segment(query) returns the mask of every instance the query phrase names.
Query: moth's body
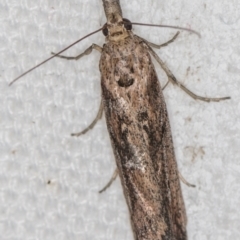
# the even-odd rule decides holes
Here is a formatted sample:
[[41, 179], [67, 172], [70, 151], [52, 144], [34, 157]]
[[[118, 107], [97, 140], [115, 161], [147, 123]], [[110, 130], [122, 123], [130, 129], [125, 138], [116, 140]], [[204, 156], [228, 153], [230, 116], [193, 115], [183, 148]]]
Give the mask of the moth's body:
[[[129, 209], [133, 231], [136, 239], [141, 240], [159, 240], [163, 239], [176, 240], [183, 240], [187, 239], [186, 228], [186, 215], [179, 180], [167, 110], [155, 69], [145, 43], [142, 39], [132, 34], [131, 30], [126, 30], [119, 14], [118, 15], [107, 21], [108, 33], [107, 42], [103, 47], [100, 63], [102, 94], [105, 115], [118, 170], [124, 193]], [[114, 22], [110, 21], [115, 18]], [[115, 33], [113, 29], [117, 29]]]
[[[213, 101], [217, 102], [223, 100], [230, 99], [230, 97], [212, 98], [199, 96], [192, 92], [177, 80], [168, 68], [152, 49], [150, 45], [158, 48], [167, 45], [175, 40], [178, 33], [167, 43], [160, 45], [152, 44], [132, 33], [130, 21], [122, 18], [122, 11], [118, 0], [103, 0], [104, 9], [107, 18], [107, 22], [104, 27], [89, 34], [68, 46], [64, 49], [38, 64], [11, 81], [9, 86], [22, 77], [53, 58], [58, 57], [70, 60], [77, 60], [84, 56], [90, 54], [94, 48], [102, 53], [100, 63], [102, 93], [103, 105], [112, 145], [116, 160], [117, 168], [115, 172], [119, 174], [129, 210], [135, 240], [187, 240], [186, 224], [187, 220], [179, 179], [179, 174], [175, 158], [170, 126], [166, 107], [161, 88], [149, 52], [155, 58], [167, 75], [169, 80], [178, 86], [193, 98], [208, 102]], [[93, 44], [82, 53], [74, 57], [67, 57], [60, 54], [78, 42], [102, 29], [107, 40], [103, 47]], [[72, 134], [72, 136], [79, 136], [91, 129], [101, 117], [103, 109], [101, 104], [97, 117], [87, 128], [80, 132]], [[172, 27], [180, 29], [187, 30], [186, 28]]]

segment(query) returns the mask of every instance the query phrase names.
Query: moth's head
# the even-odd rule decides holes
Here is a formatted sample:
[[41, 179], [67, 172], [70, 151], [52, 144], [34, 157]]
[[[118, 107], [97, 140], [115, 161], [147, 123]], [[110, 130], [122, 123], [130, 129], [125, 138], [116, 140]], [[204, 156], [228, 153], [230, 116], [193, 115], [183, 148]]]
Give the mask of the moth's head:
[[114, 42], [120, 41], [124, 39], [129, 36], [129, 31], [131, 31], [132, 27], [132, 26], [131, 22], [127, 19], [121, 17], [121, 16], [113, 14], [111, 18], [110, 19], [109, 17], [107, 22], [103, 27], [102, 33], [106, 36], [107, 40], [112, 41], [116, 41]]

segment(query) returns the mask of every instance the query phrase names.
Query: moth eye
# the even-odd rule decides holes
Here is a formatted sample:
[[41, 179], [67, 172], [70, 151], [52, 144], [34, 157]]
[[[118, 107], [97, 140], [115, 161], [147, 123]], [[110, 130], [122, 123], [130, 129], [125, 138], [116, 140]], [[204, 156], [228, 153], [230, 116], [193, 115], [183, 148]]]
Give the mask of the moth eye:
[[131, 21], [125, 18], [123, 18], [124, 26], [126, 30], [132, 30], [132, 26]]
[[108, 36], [108, 31], [107, 24], [104, 24], [103, 29], [102, 27], [102, 31], [104, 36]]

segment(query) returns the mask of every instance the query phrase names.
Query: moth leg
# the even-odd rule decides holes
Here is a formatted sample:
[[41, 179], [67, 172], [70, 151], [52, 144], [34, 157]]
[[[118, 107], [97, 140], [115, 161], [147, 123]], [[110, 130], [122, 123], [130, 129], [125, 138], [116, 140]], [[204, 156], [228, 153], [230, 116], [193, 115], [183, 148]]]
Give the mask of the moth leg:
[[118, 169], [116, 168], [110, 180], [104, 187], [104, 188], [99, 191], [99, 193], [100, 193], [104, 192], [107, 188], [109, 188], [115, 179], [117, 178], [118, 174]]
[[72, 133], [71, 136], [74, 136], [79, 137], [79, 136], [84, 134], [90, 130], [96, 125], [97, 121], [101, 119], [103, 111], [103, 106], [102, 99], [100, 105], [97, 115], [91, 124], [86, 128], [82, 131], [77, 133]]
[[[92, 51], [94, 49], [100, 52], [101, 54], [102, 50], [102, 46], [101, 48], [100, 46], [96, 44], [92, 44], [91, 46], [87, 48], [84, 52], [74, 57], [72, 57], [61, 55], [57, 55], [56, 57], [62, 58], [68, 60], [78, 60], [82, 57], [86, 55], [89, 55]], [[50, 53], [54, 55], [56, 53], [52, 52]]]
[[173, 38], [166, 42], [162, 44], [155, 44], [148, 41], [142, 38], [140, 38], [144, 40], [144, 42], [145, 42], [150, 46], [154, 48], [161, 49], [159, 48], [167, 46], [171, 43], [174, 42], [180, 33], [179, 30], [173, 37]]
[[[145, 39], [142, 38], [138, 36], [138, 37], [148, 44], [149, 46], [160, 49], [162, 47], [164, 47], [175, 41], [175, 40], [178, 36], [180, 32], [178, 31], [173, 37], [173, 38], [166, 42], [166, 43], [158, 45], [150, 42]], [[166, 84], [162, 87], [162, 91], [167, 87], [170, 81], [169, 79]]]
[[167, 87], [170, 81], [168, 80], [166, 84], [162, 87], [162, 91]]
[[[179, 30], [173, 37], [173, 38], [166, 42], [166, 43], [158, 45], [150, 42], [145, 39], [144, 39], [140, 37], [138, 38], [140, 38], [150, 46], [155, 48], [160, 49], [162, 47], [168, 46], [170, 43], [174, 42], [180, 33]], [[162, 91], [166, 88], [170, 81], [168, 80], [166, 84], [162, 87]]]
[[181, 181], [189, 187], [196, 187], [196, 185], [190, 183], [183, 177], [179, 171], [178, 170], [178, 174]]
[[178, 81], [169, 69], [159, 57], [146, 42], [145, 42], [148, 50], [151, 54], [157, 61], [160, 65], [167, 75], [169, 80], [174, 84], [175, 84], [179, 87], [190, 96], [194, 99], [198, 99], [202, 101], [209, 102], [213, 101], [214, 102], [218, 102], [222, 100], [226, 100], [231, 98], [230, 97], [212, 98], [204, 97], [197, 95], [184, 86], [183, 84]]

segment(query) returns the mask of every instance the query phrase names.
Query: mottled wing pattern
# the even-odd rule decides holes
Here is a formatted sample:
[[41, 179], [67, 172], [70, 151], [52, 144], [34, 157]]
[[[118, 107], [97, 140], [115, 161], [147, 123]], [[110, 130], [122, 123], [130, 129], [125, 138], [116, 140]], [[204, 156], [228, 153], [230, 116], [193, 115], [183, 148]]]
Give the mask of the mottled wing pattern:
[[100, 61], [101, 81], [104, 109], [109, 133], [126, 200], [129, 208], [132, 225], [135, 235], [135, 239], [158, 240], [162, 239], [181, 240], [187, 239], [186, 232], [186, 215], [178, 175], [167, 111], [165, 103], [157, 76], [149, 54], [145, 48], [145, 44], [137, 37], [132, 35], [118, 43], [109, 42], [104, 45]]

